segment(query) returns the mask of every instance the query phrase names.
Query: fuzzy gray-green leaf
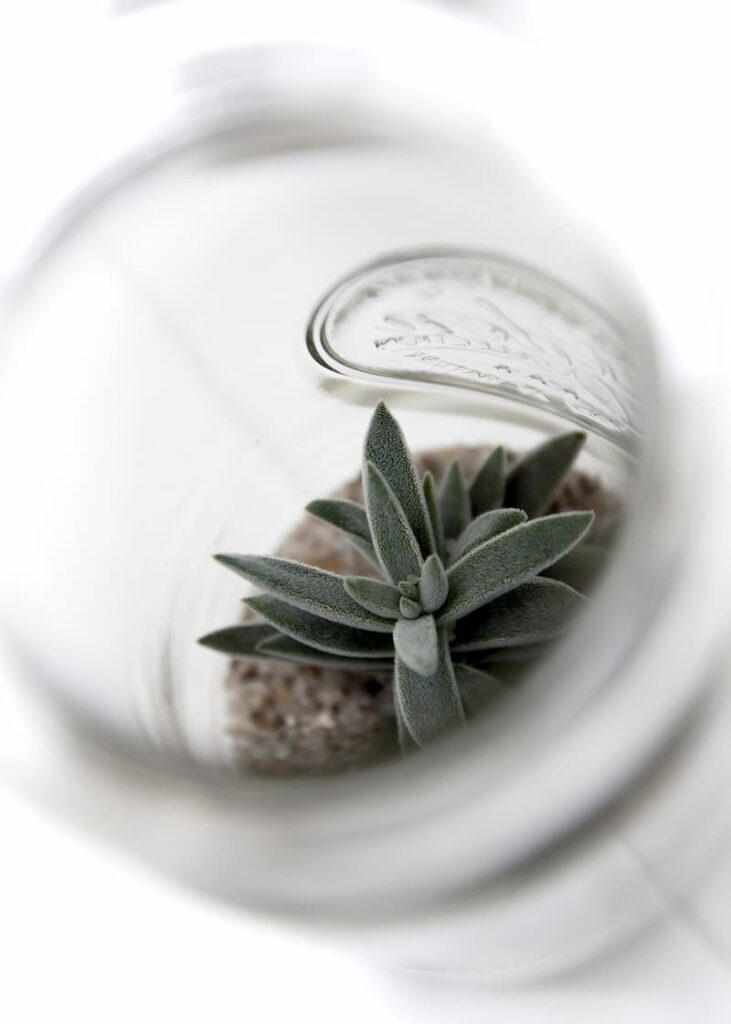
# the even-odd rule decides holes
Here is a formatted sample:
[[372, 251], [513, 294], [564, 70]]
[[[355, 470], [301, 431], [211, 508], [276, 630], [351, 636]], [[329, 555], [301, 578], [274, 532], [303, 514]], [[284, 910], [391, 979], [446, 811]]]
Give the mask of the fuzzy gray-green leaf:
[[593, 512], [570, 512], [536, 519], [523, 523], [478, 546], [464, 556], [448, 570], [449, 596], [439, 615], [439, 623], [453, 622], [534, 577], [563, 556], [582, 539], [593, 521]]
[[430, 519], [417, 471], [400, 427], [383, 402], [380, 402], [373, 413], [364, 445], [364, 462], [371, 462], [380, 472], [395, 495], [404, 512], [424, 556], [435, 550], [435, 542]]
[[534, 644], [549, 641], [562, 634], [570, 625], [572, 616], [580, 609], [585, 599], [570, 587], [557, 581], [540, 577], [524, 583], [459, 621], [452, 648], [455, 652], [474, 651]]
[[399, 613], [400, 591], [391, 584], [366, 577], [344, 577], [344, 583], [345, 589], [349, 596], [364, 608], [377, 615], [387, 619], [398, 619]]
[[473, 514], [477, 516], [501, 507], [504, 503], [506, 476], [506, 461], [504, 448], [501, 446], [496, 448], [487, 456], [474, 478], [469, 491]]
[[435, 541], [436, 553], [444, 557], [444, 535], [437, 489], [434, 477], [431, 472], [427, 472], [424, 476], [422, 483], [423, 491]]
[[550, 439], [525, 454], [508, 474], [505, 493], [505, 505], [524, 509], [530, 518], [542, 515], [548, 507], [586, 440], [586, 434], [577, 431], [564, 434]]
[[318, 499], [309, 503], [306, 507], [306, 511], [344, 533], [347, 537], [369, 561], [378, 566], [378, 560], [372, 545], [365, 509], [361, 504], [345, 499]]
[[449, 464], [442, 480], [439, 497], [441, 519], [444, 535], [447, 541], [457, 538], [467, 526], [471, 517], [470, 501], [461, 465], [456, 459], [452, 459]]
[[527, 520], [526, 513], [518, 509], [496, 509], [482, 514], [471, 522], [454, 543], [451, 553], [450, 561], [454, 563], [474, 548], [495, 536]]
[[245, 603], [281, 632], [306, 645], [331, 654], [364, 659], [388, 659], [394, 655], [392, 635], [356, 629], [318, 617], [269, 595], [260, 595], [246, 599]]
[[386, 632], [390, 631], [392, 624], [353, 600], [347, 592], [341, 576], [298, 562], [267, 556], [252, 556], [218, 555], [215, 559], [267, 592], [298, 608], [334, 622], [341, 623], [355, 628]]
[[423, 608], [419, 602], [405, 596], [401, 596], [399, 604], [399, 609], [400, 617], [407, 620], [412, 620], [416, 619], [423, 614]]
[[424, 676], [412, 670], [398, 656], [395, 661], [394, 678], [394, 700], [408, 733], [419, 746], [423, 746], [444, 733], [464, 723], [464, 711], [456, 681], [445, 630], [439, 629], [438, 634], [438, 661], [436, 669], [432, 675]]
[[499, 695], [504, 689], [503, 684], [493, 675], [469, 665], [456, 663], [454, 667], [458, 687], [465, 708], [469, 715], [475, 715]]
[[380, 659], [360, 658], [353, 656], [331, 654], [308, 646], [290, 637], [270, 630], [270, 638], [261, 642], [256, 654], [273, 658], [328, 668], [343, 669], [351, 671], [393, 672], [393, 657]]
[[382, 474], [373, 463], [366, 462], [363, 473], [363, 482], [369, 526], [374, 546], [385, 573], [396, 584], [412, 575], [419, 577], [423, 562], [418, 542], [410, 526], [405, 513], [393, 491]]
[[395, 713], [399, 746], [402, 754], [405, 755], [419, 750], [418, 745], [410, 734], [408, 728], [400, 711], [397, 703], [395, 700]]
[[393, 639], [397, 657], [413, 671], [423, 676], [434, 674], [438, 663], [438, 644], [435, 620], [432, 615], [423, 615], [415, 619], [400, 619], [394, 628]]
[[200, 638], [198, 643], [206, 647], [235, 657], [242, 656], [261, 656], [257, 649], [260, 644], [276, 635], [274, 629], [268, 624], [254, 623], [242, 624], [221, 629]]
[[434, 554], [426, 558], [419, 583], [419, 599], [424, 612], [431, 613], [437, 611], [442, 606], [448, 595], [448, 583], [447, 574], [443, 564], [438, 555]]

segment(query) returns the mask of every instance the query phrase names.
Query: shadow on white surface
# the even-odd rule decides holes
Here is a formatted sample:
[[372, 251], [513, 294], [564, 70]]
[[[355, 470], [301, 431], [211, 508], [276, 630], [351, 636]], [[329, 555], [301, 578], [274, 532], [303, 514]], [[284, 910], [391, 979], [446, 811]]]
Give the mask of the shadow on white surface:
[[471, 1024], [483, 1020], [528, 1024], [629, 1022], [666, 1024], [695, 1020], [710, 1024], [728, 1020], [731, 1009], [731, 975], [722, 947], [713, 948], [704, 938], [702, 913], [710, 908], [715, 918], [729, 901], [729, 858], [709, 875], [690, 912], [699, 916], [696, 923], [675, 913], [614, 954], [562, 979], [526, 988], [495, 990], [454, 986], [386, 972], [180, 890], [54, 824], [14, 794], [0, 790], [0, 814], [5, 825], [0, 877], [0, 903], [2, 907], [0, 1017], [16, 1024], [32, 1024], [49, 1019], [115, 1022], [173, 1020], [179, 1023], [217, 1019], [255, 1019], [258, 1024], [277, 1024], [289, 1020], [322, 1024], [378, 1022]]

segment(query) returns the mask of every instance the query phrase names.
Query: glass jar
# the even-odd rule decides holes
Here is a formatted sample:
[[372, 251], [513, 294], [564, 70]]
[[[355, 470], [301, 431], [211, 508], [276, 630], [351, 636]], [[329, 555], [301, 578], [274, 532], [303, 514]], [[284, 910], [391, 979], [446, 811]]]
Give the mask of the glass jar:
[[[600, 949], [657, 910], [638, 865], [644, 850], [681, 878], [707, 843], [728, 701], [716, 687], [726, 615], [727, 561], [718, 556], [729, 473], [717, 455], [729, 415], [717, 392], [724, 355], [711, 330], [699, 330], [698, 282], [651, 246], [658, 216], [644, 196], [627, 195], [628, 214], [604, 224], [601, 188], [567, 197], [578, 179], [571, 155], [548, 159], [538, 117], [496, 87], [506, 69], [542, 83], [541, 70], [514, 44], [434, 10], [380, 3], [348, 18], [328, 3], [308, 5], [307, 17], [277, 3], [243, 27], [232, 5], [177, 5], [128, 16], [105, 41], [107, 74], [95, 79], [96, 119], [106, 110], [118, 130], [104, 133], [79, 189], [45, 230], [11, 289], [0, 407], [0, 459], [5, 477], [0, 614], [23, 680], [37, 682], [67, 726], [48, 785], [121, 843], [223, 898], [352, 938], [393, 961], [458, 975], [523, 976], [552, 971]], [[353, 477], [370, 410], [386, 397], [415, 449], [503, 443], [518, 450], [570, 423], [590, 433], [582, 466], [623, 499], [624, 527], [608, 572], [575, 629], [520, 689], [469, 728], [410, 759], [326, 779], [265, 780], [232, 772], [221, 660], [195, 646], [195, 637], [236, 617], [241, 588], [209, 559], [214, 550], [271, 551], [310, 501]], [[683, 341], [690, 310], [697, 321], [692, 354]], [[137, 65], [134, 87], [119, 69]], [[694, 500], [698, 480], [704, 487], [702, 512]], [[557, 132], [570, 116], [556, 110]]]

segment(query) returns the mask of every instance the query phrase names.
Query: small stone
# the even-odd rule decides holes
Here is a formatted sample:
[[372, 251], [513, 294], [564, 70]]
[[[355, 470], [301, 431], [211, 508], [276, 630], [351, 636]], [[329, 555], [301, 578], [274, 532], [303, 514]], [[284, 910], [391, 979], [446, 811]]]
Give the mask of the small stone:
[[331, 729], [335, 725], [335, 721], [332, 715], [328, 711], [323, 711], [316, 717], [315, 721], [318, 726], [325, 729]]

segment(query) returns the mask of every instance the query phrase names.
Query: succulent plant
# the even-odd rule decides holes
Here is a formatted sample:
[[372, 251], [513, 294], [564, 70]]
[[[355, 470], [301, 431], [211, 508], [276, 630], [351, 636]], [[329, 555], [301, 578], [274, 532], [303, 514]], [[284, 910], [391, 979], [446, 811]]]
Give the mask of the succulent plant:
[[339, 529], [378, 569], [382, 578], [343, 576], [291, 560], [261, 555], [216, 555], [217, 560], [263, 592], [244, 601], [263, 621], [244, 623], [202, 637], [201, 644], [230, 655], [287, 659], [315, 665], [392, 672], [395, 710], [402, 747], [421, 746], [463, 722], [497, 683], [484, 666], [499, 652], [536, 650], [564, 632], [584, 598], [568, 584], [541, 574], [563, 560], [585, 536], [594, 518], [590, 511], [543, 515], [584, 441], [582, 433], [561, 434], [529, 452], [509, 470], [503, 448], [491, 451], [468, 486], [458, 461], [450, 462], [439, 488], [429, 472], [421, 480], [398, 424], [383, 402], [375, 409], [366, 437], [362, 470], [364, 504], [338, 499], [316, 500], [306, 507], [311, 514]]

